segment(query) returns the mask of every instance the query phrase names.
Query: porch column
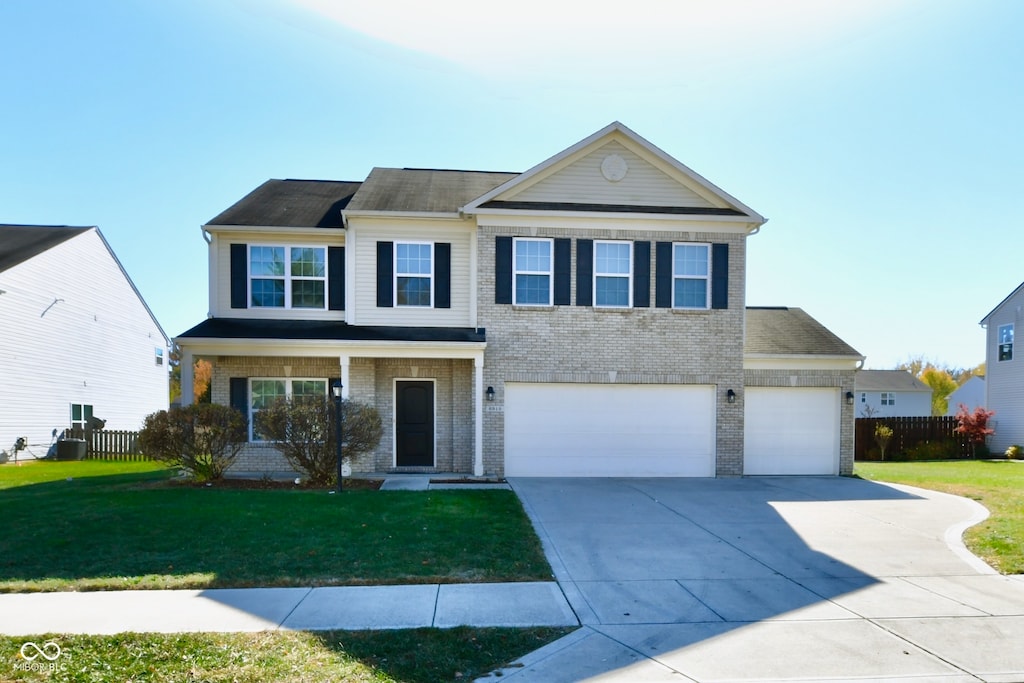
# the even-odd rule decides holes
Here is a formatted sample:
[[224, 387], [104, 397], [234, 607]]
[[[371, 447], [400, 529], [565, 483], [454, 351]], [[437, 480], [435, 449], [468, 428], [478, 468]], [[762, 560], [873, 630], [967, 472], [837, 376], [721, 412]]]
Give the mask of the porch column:
[[180, 347], [180, 391], [181, 389], [180, 403], [183, 407], [194, 403], [194, 361], [192, 352], [185, 347]]
[[474, 476], [483, 476], [484, 472], [483, 455], [483, 446], [482, 442], [483, 434], [483, 356], [474, 357]]
[[342, 386], [342, 399], [348, 399], [350, 394], [350, 357], [347, 355], [342, 355], [339, 357], [340, 369], [340, 375]]

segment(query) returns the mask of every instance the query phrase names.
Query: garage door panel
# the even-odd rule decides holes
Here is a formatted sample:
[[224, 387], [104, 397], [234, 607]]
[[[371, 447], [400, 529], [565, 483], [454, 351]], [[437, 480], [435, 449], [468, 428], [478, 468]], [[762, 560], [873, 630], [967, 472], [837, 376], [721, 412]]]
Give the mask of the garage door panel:
[[508, 383], [505, 390], [506, 473], [510, 476], [714, 476], [714, 388], [709, 386], [641, 385], [543, 384]]
[[832, 388], [775, 388], [747, 387], [745, 394], [744, 473], [753, 475], [792, 474], [838, 474], [839, 438], [839, 390]]

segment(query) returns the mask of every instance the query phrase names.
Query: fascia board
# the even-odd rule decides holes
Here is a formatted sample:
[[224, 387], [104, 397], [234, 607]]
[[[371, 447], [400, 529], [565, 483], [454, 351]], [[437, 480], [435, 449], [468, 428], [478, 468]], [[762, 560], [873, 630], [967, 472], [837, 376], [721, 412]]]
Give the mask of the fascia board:
[[578, 228], [605, 228], [621, 230], [671, 230], [743, 234], [748, 235], [756, 233], [758, 225], [747, 220], [737, 220], [742, 217], [686, 216], [659, 214], [614, 214], [599, 212], [554, 212], [527, 214], [520, 212], [503, 210], [477, 216], [477, 225], [495, 227]]
[[356, 211], [354, 212], [342, 211], [343, 218], [346, 222], [352, 218], [408, 218], [431, 219], [460, 219], [465, 217], [459, 212], [438, 212], [416, 211]]
[[790, 370], [794, 371], [807, 370], [856, 370], [858, 365], [866, 359], [862, 356], [851, 356], [795, 354], [790, 355], [774, 354], [744, 354], [743, 370]]
[[987, 321], [1006, 303], [1024, 289], [1024, 283], [1023, 283], [1017, 287], [1006, 297], [985, 316], [979, 321], [979, 325], [984, 327], [987, 326]]
[[211, 234], [251, 233], [296, 235], [311, 236], [335, 236], [344, 234], [344, 228], [293, 227], [289, 226], [245, 226], [203, 225], [202, 229]]
[[461, 359], [482, 359], [487, 342], [418, 342], [386, 341], [370, 343], [354, 340], [301, 340], [233, 339], [188, 337], [173, 340], [181, 347], [190, 349], [194, 355], [241, 355], [318, 357], [340, 355], [375, 358], [402, 358], [411, 357]]

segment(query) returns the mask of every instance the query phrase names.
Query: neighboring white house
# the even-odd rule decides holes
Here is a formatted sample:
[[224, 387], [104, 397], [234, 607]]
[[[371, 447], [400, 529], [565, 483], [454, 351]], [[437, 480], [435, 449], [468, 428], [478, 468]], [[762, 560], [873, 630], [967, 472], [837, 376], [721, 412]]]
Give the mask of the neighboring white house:
[[1014, 347], [1015, 328], [1024, 325], [1024, 284], [1021, 284], [979, 322], [986, 330], [986, 356], [985, 405], [988, 410], [995, 411], [992, 421], [995, 432], [987, 442], [994, 453], [1003, 452], [1008, 446], [1024, 444], [1024, 360], [1021, 356], [1022, 351]]
[[904, 417], [931, 416], [932, 389], [908, 372], [901, 370], [861, 370], [856, 373], [855, 384], [855, 401], [857, 417]]
[[168, 338], [97, 227], [0, 225], [0, 318], [3, 322], [0, 351], [0, 451], [10, 451], [17, 438], [27, 439], [29, 455], [44, 456], [57, 435], [70, 426], [83, 426], [92, 416], [106, 421], [106, 429], [138, 430], [147, 414], [168, 408]]
[[948, 402], [947, 415], [952, 416], [956, 415], [960, 404], [964, 405], [971, 411], [978, 407], [984, 407], [986, 404], [985, 393], [985, 378], [978, 376], [972, 376], [962, 385], [949, 395]]

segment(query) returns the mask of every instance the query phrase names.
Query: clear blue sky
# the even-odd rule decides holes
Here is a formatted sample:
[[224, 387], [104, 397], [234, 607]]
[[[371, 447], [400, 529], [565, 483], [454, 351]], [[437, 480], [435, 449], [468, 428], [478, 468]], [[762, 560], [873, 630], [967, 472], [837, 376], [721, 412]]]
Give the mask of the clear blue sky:
[[867, 367], [886, 368], [915, 355], [953, 366], [972, 366], [984, 360], [984, 335], [977, 322], [1024, 279], [1024, 230], [1017, 210], [1024, 179], [1024, 1], [862, 0], [851, 2], [725, 0], [563, 3], [526, 0], [517, 3], [293, 0], [3, 0], [0, 11], [0, 223], [98, 225], [170, 337], [203, 320], [207, 311], [207, 254], [199, 227], [269, 177], [362, 180], [374, 165], [523, 171], [617, 119], [770, 219], [749, 241], [747, 304], [800, 306], [868, 357]]

